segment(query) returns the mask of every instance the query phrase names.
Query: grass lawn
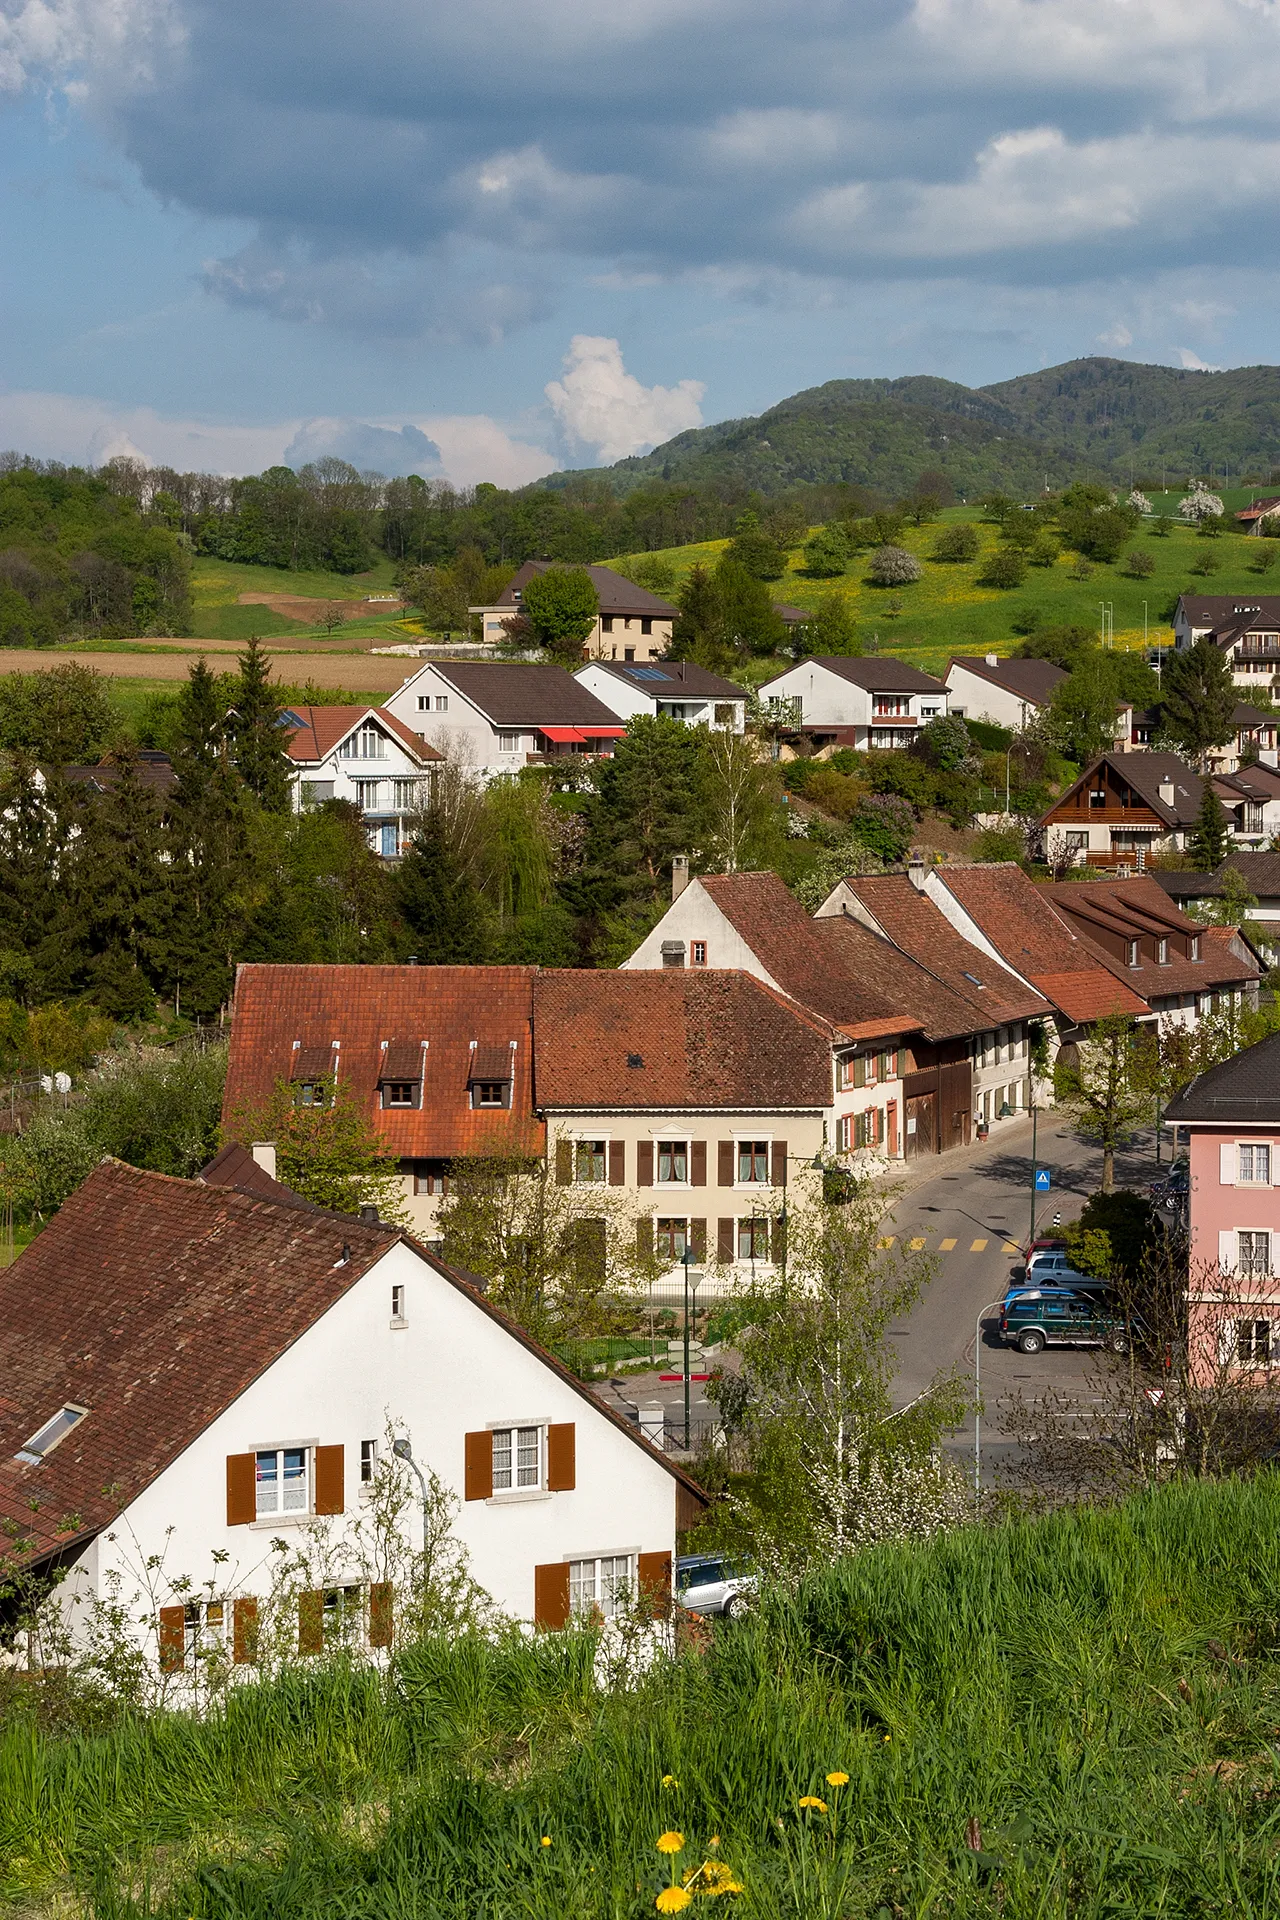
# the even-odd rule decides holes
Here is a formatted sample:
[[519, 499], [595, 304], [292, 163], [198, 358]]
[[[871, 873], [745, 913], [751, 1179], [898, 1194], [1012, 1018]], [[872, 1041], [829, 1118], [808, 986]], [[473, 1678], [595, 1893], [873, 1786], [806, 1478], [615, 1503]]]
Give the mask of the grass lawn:
[[[803, 572], [803, 552], [789, 554], [787, 574], [769, 586], [775, 600], [812, 609], [832, 591], [851, 604], [866, 649], [892, 653], [930, 672], [943, 671], [953, 652], [1012, 653], [1031, 622], [1101, 627], [1101, 602], [1111, 606], [1116, 646], [1141, 649], [1146, 631], [1150, 644], [1172, 645], [1171, 615], [1179, 591], [1251, 595], [1280, 591], [1280, 543], [1228, 533], [1210, 541], [1179, 525], [1165, 538], [1154, 535], [1149, 522], [1136, 531], [1129, 549], [1149, 553], [1156, 564], [1153, 574], [1143, 581], [1129, 577], [1121, 565], [1092, 564], [1088, 579], [1075, 579], [1076, 555], [1062, 555], [1051, 568], [1029, 567], [1021, 587], [1006, 591], [978, 586], [987, 553], [998, 544], [998, 527], [977, 520], [971, 508], [946, 509], [937, 523], [904, 531], [900, 543], [924, 562], [924, 575], [915, 585], [887, 590], [869, 584], [864, 578], [867, 556], [859, 554], [843, 579], [813, 580]], [[972, 564], [934, 563], [929, 558], [940, 525], [968, 520], [977, 525], [983, 548]], [[672, 549], [655, 556], [672, 564], [679, 584], [697, 564], [713, 565], [729, 542], [719, 541]], [[1251, 563], [1274, 550], [1278, 563], [1269, 574], [1254, 573]], [[1208, 556], [1217, 570], [1202, 578], [1191, 570]], [[775, 662], [765, 662], [758, 677], [767, 678], [778, 669]]]
[[[393, 563], [383, 556], [370, 570], [353, 576], [321, 571], [292, 571], [199, 557], [194, 561], [192, 585], [194, 608], [191, 632], [195, 638], [246, 640], [255, 634], [262, 637], [292, 635], [305, 640], [321, 632], [314, 625], [262, 604], [239, 605], [241, 593], [277, 594], [329, 602], [363, 602], [370, 592], [391, 590]], [[399, 611], [379, 613], [373, 610], [347, 623], [339, 632], [353, 642], [372, 636], [386, 637], [385, 628], [396, 625]]]

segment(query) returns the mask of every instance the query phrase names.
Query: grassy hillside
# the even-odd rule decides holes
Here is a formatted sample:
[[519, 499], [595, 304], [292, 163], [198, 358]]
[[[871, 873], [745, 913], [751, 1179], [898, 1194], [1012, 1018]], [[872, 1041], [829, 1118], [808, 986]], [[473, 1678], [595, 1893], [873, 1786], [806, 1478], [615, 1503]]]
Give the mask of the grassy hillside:
[[[833, 591], [850, 603], [865, 649], [891, 652], [931, 671], [941, 670], [952, 652], [992, 651], [1007, 655], [1033, 625], [1078, 624], [1099, 629], [1103, 601], [1111, 606], [1116, 645], [1140, 648], [1144, 639], [1144, 613], [1149, 644], [1172, 644], [1171, 614], [1179, 591], [1238, 593], [1280, 592], [1280, 543], [1229, 533], [1208, 541], [1180, 524], [1162, 538], [1148, 524], [1136, 531], [1130, 549], [1150, 554], [1156, 570], [1142, 581], [1126, 575], [1123, 558], [1117, 565], [1093, 564], [1087, 578], [1075, 578], [1076, 556], [1065, 553], [1050, 568], [1028, 567], [1022, 587], [1002, 591], [977, 585], [986, 554], [998, 545], [999, 528], [980, 521], [970, 509], [947, 509], [934, 524], [904, 530], [900, 542], [925, 562], [922, 580], [911, 586], [883, 590], [865, 581], [867, 555], [857, 557], [845, 577], [827, 581], [807, 577], [800, 548], [789, 554], [787, 575], [769, 586], [775, 600], [811, 608]], [[972, 563], [935, 563], [929, 557], [941, 526], [968, 519], [977, 524], [983, 549]], [[709, 542], [662, 553], [682, 581], [697, 563], [712, 566], [727, 542]], [[1274, 552], [1275, 565], [1265, 577], [1252, 570], [1257, 561]], [[1192, 570], [1208, 558], [1216, 564], [1211, 576], [1197, 576]], [[778, 669], [766, 662], [762, 678]]]
[[[193, 566], [191, 635], [200, 639], [244, 640], [254, 633], [262, 637], [291, 634], [304, 639], [316, 633], [321, 605], [340, 602], [358, 604], [362, 609], [359, 618], [350, 621], [338, 631], [355, 641], [394, 623], [399, 614], [362, 610], [369, 592], [390, 591], [394, 564], [383, 556], [374, 567], [356, 576], [320, 571], [293, 571], [257, 565], [240, 564], [209, 557], [197, 557]], [[316, 602], [315, 608], [299, 608], [292, 614], [261, 604], [240, 605], [239, 596], [244, 593], [287, 596], [292, 600]], [[389, 643], [405, 636], [395, 634]]]
[[73, 1915], [132, 1920], [642, 1920], [667, 1884], [707, 1862], [724, 1862], [737, 1891], [690, 1899], [691, 1915], [730, 1908], [751, 1920], [1057, 1920], [1274, 1915], [1279, 1909], [1276, 1634], [1280, 1607], [1280, 1478], [1169, 1488], [1109, 1512], [1083, 1512], [874, 1552], [836, 1564], [743, 1624], [713, 1628], [631, 1690], [594, 1677], [587, 1634], [488, 1643], [464, 1637], [402, 1648], [390, 1677], [344, 1665], [236, 1689], [225, 1710], [204, 1717], [125, 1718], [82, 1733], [70, 1708], [44, 1722], [36, 1691], [12, 1693], [0, 1734], [0, 1893], [25, 1920]]

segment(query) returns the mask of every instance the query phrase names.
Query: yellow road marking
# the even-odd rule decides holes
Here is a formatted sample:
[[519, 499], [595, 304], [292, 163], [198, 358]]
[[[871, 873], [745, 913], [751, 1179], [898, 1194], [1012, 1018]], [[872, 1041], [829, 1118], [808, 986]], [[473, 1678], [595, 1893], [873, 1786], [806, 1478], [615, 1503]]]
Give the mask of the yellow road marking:
[[896, 1236], [891, 1235], [880, 1238], [879, 1245], [882, 1249], [890, 1249], [894, 1243]]
[[976, 1253], [984, 1252], [988, 1244], [987, 1238], [978, 1238], [973, 1241], [971, 1245], [970, 1251]]
[[917, 1237], [911, 1239], [909, 1243], [910, 1250], [917, 1251], [923, 1249], [926, 1243], [924, 1237]]
[[1022, 1250], [1018, 1243], [1011, 1241], [1006, 1241], [1002, 1249], [1003, 1252], [1013, 1254], [1020, 1254]]
[[953, 1237], [949, 1238], [944, 1238], [940, 1243], [940, 1251], [947, 1252], [953, 1250], [957, 1244], [956, 1238]]

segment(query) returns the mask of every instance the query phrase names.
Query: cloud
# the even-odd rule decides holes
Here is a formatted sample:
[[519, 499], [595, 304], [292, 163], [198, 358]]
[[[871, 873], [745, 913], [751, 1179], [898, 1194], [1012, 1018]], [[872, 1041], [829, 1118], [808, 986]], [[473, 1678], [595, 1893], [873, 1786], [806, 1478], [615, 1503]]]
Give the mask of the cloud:
[[391, 478], [415, 473], [427, 478], [439, 475], [442, 467], [440, 447], [417, 427], [407, 423], [397, 431], [350, 419], [313, 419], [300, 429], [284, 452], [283, 463], [297, 469], [326, 455], [340, 458], [362, 471], [378, 471]]
[[1188, 348], [1183, 347], [1176, 349], [1182, 369], [1189, 370], [1211, 372], [1223, 371], [1222, 368], [1209, 364]]
[[619, 341], [604, 336], [575, 335], [564, 359], [564, 378], [548, 383], [544, 392], [570, 445], [592, 448], [604, 464], [640, 452], [702, 423], [700, 403], [705, 390], [701, 382], [686, 378], [672, 388], [656, 386], [647, 388], [625, 371]]
[[1132, 346], [1134, 337], [1132, 331], [1118, 320], [1108, 329], [1097, 335], [1097, 344], [1119, 350]]

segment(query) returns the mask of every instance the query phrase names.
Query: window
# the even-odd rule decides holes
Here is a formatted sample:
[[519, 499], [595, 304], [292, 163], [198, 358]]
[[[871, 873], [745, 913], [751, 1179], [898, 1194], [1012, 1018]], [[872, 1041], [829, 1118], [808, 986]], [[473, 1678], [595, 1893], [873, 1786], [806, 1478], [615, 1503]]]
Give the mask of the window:
[[376, 1439], [361, 1440], [360, 1473], [360, 1481], [362, 1485], [370, 1485], [374, 1482], [378, 1459], [378, 1443]]
[[362, 1637], [363, 1619], [362, 1591], [359, 1585], [323, 1589], [321, 1614], [323, 1638], [326, 1646], [349, 1645], [359, 1644]]
[[847, 1152], [851, 1150], [852, 1142], [852, 1117], [847, 1115], [837, 1119], [837, 1152]]
[[74, 1404], [65, 1404], [61, 1410], [30, 1438], [14, 1457], [28, 1464], [39, 1464], [86, 1415], [87, 1409]]
[[618, 1555], [570, 1562], [570, 1607], [573, 1612], [584, 1613], [597, 1612], [607, 1619], [615, 1615], [620, 1602], [624, 1601], [632, 1583], [632, 1564], [630, 1555]]
[[705, 966], [707, 962], [707, 942], [694, 940], [691, 944], [691, 963], [695, 966]]
[[685, 963], [685, 942], [675, 940], [664, 940], [661, 945], [661, 959], [663, 968], [683, 968]]
[[764, 1261], [769, 1260], [769, 1235], [770, 1221], [766, 1216], [740, 1219], [737, 1224], [737, 1256], [739, 1260]]
[[1161, 937], [1158, 942], [1158, 964], [1163, 965], [1168, 964], [1169, 957], [1168, 950], [1168, 941], [1167, 937]]
[[322, 1081], [303, 1081], [298, 1084], [295, 1104], [301, 1107], [324, 1107], [328, 1100], [328, 1084]]
[[854, 1084], [855, 1059], [853, 1055], [845, 1054], [838, 1057], [837, 1062], [837, 1087], [841, 1090], [849, 1090]]
[[543, 1481], [542, 1466], [542, 1428], [537, 1426], [493, 1430], [492, 1438], [493, 1458], [493, 1488], [495, 1492], [525, 1489], [540, 1489]]
[[505, 1107], [507, 1103], [506, 1097], [509, 1083], [501, 1082], [477, 1082], [472, 1089], [474, 1107], [481, 1108], [498, 1108]]
[[309, 1450], [305, 1448], [283, 1448], [256, 1452], [256, 1511], [259, 1518], [280, 1514], [307, 1512], [310, 1504], [309, 1475]]
[[414, 1191], [416, 1195], [424, 1195], [432, 1197], [443, 1197], [449, 1193], [449, 1178], [443, 1161], [419, 1161], [414, 1164]]
[[574, 1180], [576, 1184], [603, 1184], [607, 1177], [607, 1143], [602, 1140], [574, 1142]]
[[518, 732], [504, 731], [498, 733], [498, 745], [499, 751], [511, 753], [518, 752], [520, 745], [520, 736]]
[[603, 615], [601, 621], [601, 625], [602, 633], [612, 634], [614, 630], [614, 620], [612, 615]]
[[342, 758], [371, 759], [384, 759], [388, 756], [385, 736], [378, 727], [366, 723], [341, 748]]
[[405, 1288], [403, 1284], [396, 1284], [391, 1287], [391, 1314], [393, 1323], [400, 1324], [405, 1324]]
[[641, 617], [641, 632], [642, 636], [651, 636], [653, 628], [652, 617]]
[[407, 810], [416, 806], [419, 783], [417, 779], [399, 779], [393, 782], [394, 803], [397, 809]]
[[1272, 1357], [1271, 1322], [1264, 1320], [1243, 1320], [1236, 1323], [1236, 1356], [1240, 1363], [1269, 1365]]
[[183, 1667], [194, 1667], [201, 1654], [214, 1655], [222, 1650], [226, 1615], [224, 1602], [220, 1600], [186, 1602], [184, 1606], [183, 1635]]
[[1128, 943], [1128, 965], [1132, 968], [1138, 967], [1140, 963], [1140, 942], [1136, 939], [1130, 939]]
[[417, 699], [417, 707], [419, 711], [431, 711], [431, 697], [428, 695], [420, 695]]
[[1190, 952], [1189, 956], [1192, 961], [1200, 961], [1200, 936], [1194, 934], [1190, 940]]
[[681, 1263], [688, 1244], [687, 1219], [658, 1218], [656, 1225], [657, 1254], [671, 1264]]
[[770, 1184], [769, 1165], [769, 1143], [762, 1141], [738, 1141], [737, 1146], [737, 1184]]
[[1066, 829], [1063, 835], [1066, 851], [1074, 852], [1087, 851], [1089, 843], [1088, 830]]
[[1238, 1146], [1238, 1181], [1242, 1184], [1258, 1184], [1269, 1185], [1271, 1180], [1271, 1145], [1243, 1144]]
[[686, 1185], [689, 1181], [689, 1145], [687, 1141], [672, 1141], [660, 1140], [657, 1144], [657, 1181], [659, 1185], [675, 1184]]
[[417, 1108], [420, 1083], [413, 1081], [392, 1081], [381, 1084], [382, 1108]]
[[624, 662], [634, 662], [635, 656], [635, 651], [634, 646], [624, 646]]
[[362, 809], [373, 809], [377, 807], [380, 787], [381, 783], [376, 780], [356, 780], [356, 803]]
[[1244, 1279], [1263, 1279], [1271, 1277], [1271, 1234], [1267, 1231], [1240, 1231], [1238, 1237], [1237, 1271]]
[[897, 717], [910, 716], [910, 702], [908, 697], [903, 697], [878, 694], [874, 696], [873, 711], [876, 716]]
[[437, 695], [435, 698], [435, 710], [438, 712], [447, 712], [449, 709], [449, 697], [446, 695]]
[[305, 781], [301, 782], [301, 803], [304, 808], [319, 805], [334, 798], [335, 786], [333, 781]]

